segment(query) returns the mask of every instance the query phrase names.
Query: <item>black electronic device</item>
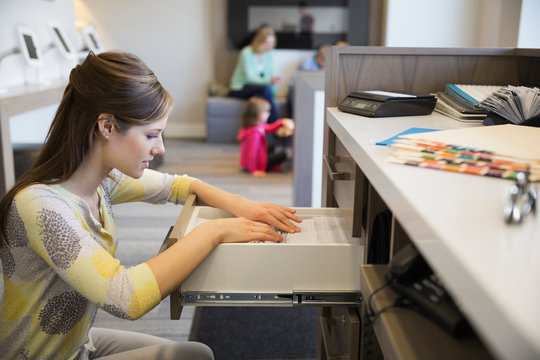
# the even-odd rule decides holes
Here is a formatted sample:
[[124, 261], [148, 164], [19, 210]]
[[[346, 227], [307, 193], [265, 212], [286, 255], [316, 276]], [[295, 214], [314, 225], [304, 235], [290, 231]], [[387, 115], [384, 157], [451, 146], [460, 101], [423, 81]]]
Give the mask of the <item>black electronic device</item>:
[[390, 283], [391, 288], [402, 296], [406, 303], [410, 303], [411, 307], [432, 320], [453, 336], [458, 337], [462, 337], [470, 333], [471, 328], [468, 323], [447, 292], [439, 279], [433, 272], [417, 250], [410, 243], [392, 257], [386, 276], [387, 280], [393, 279]]
[[339, 110], [346, 112], [369, 117], [388, 117], [403, 116], [426, 115], [431, 114], [436, 104], [437, 100], [436, 96], [432, 95], [413, 94], [409, 94], [381, 91], [356, 91], [350, 93], [338, 106]]

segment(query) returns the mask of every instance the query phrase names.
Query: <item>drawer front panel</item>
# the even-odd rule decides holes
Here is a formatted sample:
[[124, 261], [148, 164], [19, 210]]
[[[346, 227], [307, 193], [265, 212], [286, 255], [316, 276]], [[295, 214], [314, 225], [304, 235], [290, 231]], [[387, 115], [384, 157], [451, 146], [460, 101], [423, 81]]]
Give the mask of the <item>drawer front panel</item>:
[[[303, 305], [316, 305], [336, 303], [355, 304], [359, 302], [360, 269], [364, 256], [362, 239], [350, 237], [339, 208], [295, 208], [297, 216], [306, 219], [306, 236], [279, 244], [271, 243], [230, 243], [218, 245], [212, 252], [181, 285], [181, 292], [184, 296], [183, 305], [194, 305], [204, 300], [205, 305], [235, 306], [235, 304], [264, 306]], [[188, 232], [203, 221], [232, 216], [221, 210], [205, 206], [196, 206], [192, 212], [185, 231]], [[317, 223], [313, 218], [321, 218]], [[308, 234], [317, 234], [312, 237]]]

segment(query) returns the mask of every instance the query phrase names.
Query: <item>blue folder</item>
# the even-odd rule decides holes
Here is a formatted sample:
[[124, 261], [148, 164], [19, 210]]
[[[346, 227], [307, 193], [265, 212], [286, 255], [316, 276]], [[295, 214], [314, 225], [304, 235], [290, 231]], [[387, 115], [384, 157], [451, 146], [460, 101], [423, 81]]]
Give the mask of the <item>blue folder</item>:
[[440, 131], [436, 129], [420, 128], [413, 127], [406, 130], [392, 137], [382, 141], [377, 142], [376, 145], [381, 145], [386, 146], [393, 143], [395, 139], [403, 135], [427, 132], [438, 131]]

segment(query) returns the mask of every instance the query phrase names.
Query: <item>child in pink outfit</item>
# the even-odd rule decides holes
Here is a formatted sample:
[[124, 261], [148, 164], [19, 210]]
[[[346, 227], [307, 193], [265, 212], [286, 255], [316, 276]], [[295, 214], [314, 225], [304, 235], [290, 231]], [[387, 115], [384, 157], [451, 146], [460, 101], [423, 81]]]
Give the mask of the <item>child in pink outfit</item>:
[[243, 128], [239, 130], [237, 138], [241, 142], [240, 165], [251, 174], [258, 177], [265, 176], [267, 171], [277, 171], [281, 170], [281, 164], [286, 158], [285, 153], [269, 153], [267, 147], [266, 132], [275, 133], [279, 136], [291, 136], [294, 128], [294, 122], [290, 119], [282, 118], [270, 124], [266, 123], [270, 113], [270, 105], [265, 99], [253, 97], [249, 99], [243, 114], [242, 119]]

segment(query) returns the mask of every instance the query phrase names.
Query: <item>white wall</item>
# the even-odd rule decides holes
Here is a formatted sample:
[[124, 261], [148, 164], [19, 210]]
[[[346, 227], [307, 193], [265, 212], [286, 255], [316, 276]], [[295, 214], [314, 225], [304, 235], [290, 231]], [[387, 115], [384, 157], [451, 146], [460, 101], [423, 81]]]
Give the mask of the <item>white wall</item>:
[[[174, 97], [176, 105], [170, 117], [165, 134], [168, 137], [206, 137], [205, 125], [207, 86], [210, 81], [215, 80], [214, 67], [216, 53], [212, 45], [213, 28], [212, 7], [214, 2], [210, 0], [162, 0], [158, 1], [146, 0], [74, 0], [77, 23], [81, 27], [93, 22], [106, 49], [115, 49], [133, 52], [144, 60]], [[278, 93], [282, 96], [286, 95], [288, 83], [298, 63], [312, 52], [288, 50], [277, 50], [275, 60], [276, 72], [283, 74], [285, 78], [278, 86]], [[217, 14], [225, 19], [226, 13]], [[121, 13], [122, 21], [118, 20]]]
[[540, 31], [539, 27], [540, 21], [540, 0], [522, 0], [522, 4], [518, 42], [518, 47], [523, 48], [540, 48], [540, 36], [538, 35]]
[[283, 76], [283, 78], [280, 82], [276, 84], [277, 96], [285, 98], [287, 94], [289, 85], [299, 65], [304, 58], [314, 55], [314, 51], [308, 50], [299, 50], [277, 49], [274, 52], [274, 63], [275, 73]]
[[386, 46], [445, 47], [516, 47], [517, 41], [521, 4], [521, 0], [387, 0], [388, 6], [386, 33]]
[[76, 17], [79, 27], [90, 23], [94, 24], [106, 50], [121, 50], [131, 52], [140, 57], [156, 74], [158, 78], [175, 100], [175, 107], [171, 113], [165, 134], [170, 137], [183, 136], [205, 137], [204, 123], [206, 90], [208, 82], [213, 78], [213, 49], [208, 45], [212, 42], [211, 0], [135, 0], [74, 0]]
[[[66, 79], [74, 63], [62, 57], [58, 49], [54, 48], [47, 50], [48, 45], [53, 42], [48, 25], [51, 20], [61, 25], [69, 40], [79, 48], [80, 40], [75, 30], [74, 21], [73, 0], [57, 0], [53, 1], [35, 0], [0, 0], [0, 57], [19, 47], [16, 28], [20, 25], [31, 28], [36, 36], [36, 42], [43, 55], [42, 81], [46, 82], [55, 79]], [[57, 106], [56, 104], [11, 118], [10, 132], [13, 143], [39, 143], [43, 141]], [[37, 81], [38, 77], [35, 70], [30, 68], [25, 62], [22, 53], [5, 56], [0, 63], [0, 93], [7, 92], [9, 88], [21, 85], [28, 81]]]
[[[56, 48], [47, 50], [46, 48], [53, 42], [48, 25], [51, 20], [60, 24], [71, 42], [75, 45], [80, 41], [76, 33], [74, 23], [73, 0], [57, 0], [53, 1], [35, 0], [0, 0], [0, 54], [5, 54], [15, 47], [19, 47], [19, 43], [16, 28], [20, 25], [31, 28], [36, 36], [36, 42], [40, 47], [44, 61], [43, 75], [45, 79], [53, 79], [61, 77], [66, 77], [73, 64], [62, 57], [60, 52]], [[25, 71], [27, 66], [21, 53], [5, 57], [0, 64], [0, 87], [14, 86], [25, 82]]]
[[[165, 135], [169, 137], [205, 137], [205, 101], [208, 81], [215, 80], [215, 69], [220, 67], [220, 55], [224, 49], [217, 51], [215, 44], [216, 33], [225, 31], [218, 22], [226, 23], [226, 0], [113, 0], [0, 0], [0, 53], [17, 45], [15, 27], [19, 22], [37, 28], [40, 41], [44, 47], [51, 41], [46, 24], [49, 19], [54, 19], [63, 25], [73, 43], [80, 49], [82, 42], [73, 24], [76, 18], [78, 28], [93, 22], [105, 48], [130, 51], [138, 55], [154, 70], [161, 81], [174, 97], [176, 104]], [[502, 46], [539, 47], [540, 37], [536, 36], [540, 0], [523, 0], [523, 12], [520, 0], [388, 0], [386, 42], [387, 46], [464, 46], [493, 47]], [[276, 50], [276, 71], [286, 77], [278, 87], [279, 95], [285, 95], [288, 82], [297, 64], [305, 57], [311, 55], [310, 51]], [[24, 81], [22, 56], [17, 55], [4, 60], [0, 66], [0, 86]], [[54, 69], [62, 60], [56, 51], [48, 51], [46, 59], [48, 65], [47, 76], [56, 76], [65, 70]], [[50, 117], [51, 108], [45, 114], [32, 116], [41, 118]], [[229, 56], [223, 62], [230, 62]], [[520, 16], [524, 19], [519, 23]]]

